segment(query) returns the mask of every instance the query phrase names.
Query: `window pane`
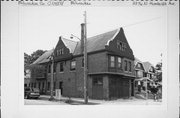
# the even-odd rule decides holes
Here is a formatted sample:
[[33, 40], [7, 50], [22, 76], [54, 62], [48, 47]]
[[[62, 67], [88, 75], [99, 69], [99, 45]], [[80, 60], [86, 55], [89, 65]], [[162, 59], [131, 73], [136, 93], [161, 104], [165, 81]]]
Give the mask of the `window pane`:
[[127, 61], [125, 59], [125, 71], [127, 71]]
[[118, 57], [118, 68], [122, 67], [121, 66], [121, 59], [122, 58]]
[[115, 57], [113, 56], [111, 56], [111, 61], [115, 61]]
[[129, 70], [131, 73], [131, 62], [129, 62]]
[[110, 56], [110, 67], [115, 67], [115, 57], [114, 56]]
[[71, 70], [74, 70], [76, 66], [76, 61], [71, 61]]
[[60, 71], [61, 73], [64, 69], [63, 68], [63, 62], [61, 62], [60, 65]]

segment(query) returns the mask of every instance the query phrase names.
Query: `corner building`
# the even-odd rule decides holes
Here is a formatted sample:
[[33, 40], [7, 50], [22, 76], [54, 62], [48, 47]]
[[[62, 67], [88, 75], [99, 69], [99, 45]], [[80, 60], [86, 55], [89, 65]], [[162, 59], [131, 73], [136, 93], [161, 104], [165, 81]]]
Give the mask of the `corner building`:
[[[128, 98], [134, 95], [134, 81], [135, 77], [134, 64], [134, 57], [133, 52], [129, 45], [122, 28], [120, 28], [115, 30], [98, 35], [87, 39], [88, 66], [88, 97], [94, 99], [107, 99], [107, 100], [119, 98]], [[59, 40], [53, 52], [52, 50], [45, 53], [34, 62], [35, 65], [40, 65], [45, 67], [44, 76], [40, 78], [36, 77], [32, 78], [32, 86], [36, 83], [40, 89], [41, 90], [45, 91], [46, 94], [49, 94], [50, 88], [50, 76], [51, 78], [50, 68], [51, 66], [50, 57], [54, 51], [54, 89], [61, 89], [62, 96], [75, 97], [83, 97], [84, 80], [83, 75], [84, 68], [83, 51], [84, 44], [83, 40], [76, 42], [59, 36]]]

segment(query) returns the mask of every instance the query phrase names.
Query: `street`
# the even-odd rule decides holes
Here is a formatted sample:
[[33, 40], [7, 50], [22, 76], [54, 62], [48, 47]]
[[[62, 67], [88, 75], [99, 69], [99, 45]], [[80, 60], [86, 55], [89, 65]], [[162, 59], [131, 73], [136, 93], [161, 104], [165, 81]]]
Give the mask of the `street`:
[[[70, 101], [69, 98], [65, 97], [61, 97], [61, 99], [59, 100], [56, 99], [52, 101], [49, 101], [50, 96], [45, 95], [41, 95], [39, 99], [24, 99], [24, 104], [27, 105], [83, 105], [84, 103], [84, 99], [82, 98], [70, 98]], [[99, 100], [89, 99], [88, 101], [88, 105], [161, 105], [161, 100], [157, 101], [155, 101], [151, 99], [146, 100], [144, 99], [138, 99], [134, 97], [130, 97], [132, 98], [126, 99], [109, 100]]]

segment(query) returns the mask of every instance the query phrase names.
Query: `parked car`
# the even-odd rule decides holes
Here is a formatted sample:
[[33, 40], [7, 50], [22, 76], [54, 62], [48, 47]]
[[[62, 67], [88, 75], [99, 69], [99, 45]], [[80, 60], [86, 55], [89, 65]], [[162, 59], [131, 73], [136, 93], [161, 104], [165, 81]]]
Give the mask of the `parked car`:
[[38, 88], [34, 88], [26, 87], [24, 91], [24, 98], [30, 99], [28, 98], [34, 98], [38, 99], [40, 96], [40, 92]]

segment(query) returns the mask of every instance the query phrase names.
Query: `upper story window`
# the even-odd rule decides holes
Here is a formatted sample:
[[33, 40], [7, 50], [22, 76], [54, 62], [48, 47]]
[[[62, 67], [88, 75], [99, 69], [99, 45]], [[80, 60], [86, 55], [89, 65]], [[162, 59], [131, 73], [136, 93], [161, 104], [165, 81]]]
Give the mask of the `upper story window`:
[[127, 60], [123, 61], [125, 62], [125, 66], [124, 67], [125, 71], [127, 71], [128, 65]]
[[118, 68], [121, 68], [122, 66], [122, 58], [120, 57], [119, 56], [117, 62], [118, 60]]
[[76, 66], [76, 61], [74, 60], [70, 62], [70, 70], [75, 70]]
[[82, 58], [82, 67], [84, 67], [84, 58]]
[[51, 73], [51, 65], [49, 63], [48, 68], [48, 73]]
[[137, 71], [136, 74], [137, 77], [143, 77], [143, 71]]
[[137, 65], [138, 68], [141, 68], [141, 66], [139, 62]]
[[153, 68], [151, 67], [150, 66], [149, 72], [153, 72]]
[[115, 67], [115, 56], [110, 56], [110, 67]]
[[131, 62], [129, 60], [129, 69], [130, 73], [132, 70], [131, 66]]
[[60, 72], [63, 72], [64, 71], [63, 62], [60, 62]]
[[61, 49], [57, 49], [57, 55], [61, 55], [64, 54], [64, 49], [62, 47]]
[[53, 68], [53, 72], [56, 72], [56, 68], [57, 64], [55, 63], [54, 62]]
[[118, 40], [117, 43], [117, 48], [121, 50], [121, 51], [125, 51], [126, 47], [126, 44]]

